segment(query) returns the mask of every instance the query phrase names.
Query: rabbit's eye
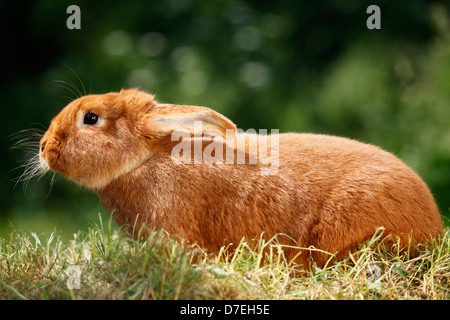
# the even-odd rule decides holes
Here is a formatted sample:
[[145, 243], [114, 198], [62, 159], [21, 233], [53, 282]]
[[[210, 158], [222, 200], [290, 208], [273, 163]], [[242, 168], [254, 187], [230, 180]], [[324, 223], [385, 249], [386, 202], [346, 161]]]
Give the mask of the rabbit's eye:
[[83, 123], [87, 125], [93, 125], [97, 124], [97, 123], [99, 119], [98, 115], [97, 115], [94, 113], [88, 112], [84, 117]]

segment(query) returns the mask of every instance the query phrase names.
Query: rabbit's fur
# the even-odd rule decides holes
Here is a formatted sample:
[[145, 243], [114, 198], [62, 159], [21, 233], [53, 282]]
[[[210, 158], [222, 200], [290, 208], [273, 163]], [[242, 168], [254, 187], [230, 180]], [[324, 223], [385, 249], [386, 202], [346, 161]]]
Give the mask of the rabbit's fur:
[[[43, 165], [82, 185], [94, 190], [119, 225], [129, 225], [135, 228], [162, 229], [214, 252], [224, 245], [238, 244], [243, 237], [249, 240], [259, 238], [262, 233], [268, 239], [279, 233], [278, 240], [284, 244], [306, 248], [312, 247], [341, 256], [372, 236], [378, 227], [384, 227], [384, 235], [404, 245], [409, 243], [420, 244], [444, 234], [438, 209], [429, 189], [419, 176], [395, 156], [374, 146], [339, 137], [309, 134], [282, 134], [272, 137], [278, 140], [269, 153], [269, 160], [264, 162], [253, 150], [250, 134], [236, 132], [236, 127], [229, 119], [210, 109], [202, 107], [160, 104], [148, 93], [134, 89], [114, 93], [84, 96], [72, 102], [55, 117], [41, 141], [41, 159]], [[180, 131], [191, 144], [202, 137], [193, 135], [193, 121], [202, 121], [202, 132], [213, 130], [224, 151], [245, 152], [247, 164], [227, 163], [184, 163], [175, 161], [171, 151], [180, 141], [171, 139], [172, 133]], [[311, 256], [320, 267], [329, 257], [317, 251], [304, 251], [296, 258], [299, 264], [308, 264]], [[85, 125], [82, 119], [89, 111], [99, 116], [97, 125]], [[277, 152], [277, 166], [273, 172], [264, 172], [275, 159], [270, 157]], [[286, 249], [287, 258], [292, 258], [299, 252], [293, 249]], [[203, 151], [209, 143], [207, 139], [200, 142]], [[256, 164], [248, 161], [252, 156], [258, 160]], [[224, 133], [232, 133], [231, 138]]]

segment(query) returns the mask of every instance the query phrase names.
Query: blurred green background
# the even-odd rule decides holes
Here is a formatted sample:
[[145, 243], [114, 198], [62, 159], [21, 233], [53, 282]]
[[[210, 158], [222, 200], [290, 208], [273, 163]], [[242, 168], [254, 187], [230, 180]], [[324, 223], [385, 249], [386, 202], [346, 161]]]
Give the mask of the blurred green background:
[[[58, 235], [67, 236], [98, 221], [98, 213], [108, 216], [93, 193], [57, 176], [52, 184], [51, 173], [40, 179], [31, 179], [25, 191], [23, 182], [15, 186], [14, 180], [24, 171], [17, 166], [31, 154], [21, 150], [11, 150], [16, 132], [30, 128], [46, 128], [55, 114], [79, 93], [102, 93], [119, 90], [124, 87], [138, 87], [156, 94], [158, 101], [209, 106], [232, 119], [239, 128], [322, 133], [346, 136], [380, 146], [396, 154], [421, 175], [432, 190], [444, 216], [450, 215], [450, 6], [448, 1], [345, 1], [341, 0], [315, 1], [168, 0], [164, 1], [1, 1], [2, 49], [0, 143], [2, 154], [0, 161], [2, 176], [0, 183], [0, 235], [5, 236], [15, 228], [47, 234], [56, 228]], [[74, 3], [81, 8], [81, 30], [68, 30], [66, 8]], [[381, 30], [368, 30], [366, 8], [373, 3], [381, 8]], [[37, 145], [30, 153], [37, 152]]]

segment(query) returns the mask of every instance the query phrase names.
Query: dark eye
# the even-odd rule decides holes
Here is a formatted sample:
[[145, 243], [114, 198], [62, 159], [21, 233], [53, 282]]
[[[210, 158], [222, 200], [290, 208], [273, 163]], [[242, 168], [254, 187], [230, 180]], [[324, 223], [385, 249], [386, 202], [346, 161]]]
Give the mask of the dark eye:
[[98, 115], [97, 115], [94, 113], [88, 112], [84, 117], [83, 123], [87, 125], [93, 125], [97, 124], [97, 123], [99, 119]]

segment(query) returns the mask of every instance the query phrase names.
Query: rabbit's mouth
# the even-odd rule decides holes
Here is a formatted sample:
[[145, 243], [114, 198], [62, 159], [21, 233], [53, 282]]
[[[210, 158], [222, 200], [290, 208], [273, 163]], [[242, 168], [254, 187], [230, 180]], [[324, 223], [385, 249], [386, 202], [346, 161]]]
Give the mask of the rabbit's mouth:
[[39, 161], [41, 168], [41, 169], [46, 171], [50, 170], [48, 163], [44, 157], [43, 154], [45, 147], [45, 143], [41, 145], [39, 149]]
[[39, 153], [39, 158], [42, 169], [47, 171], [50, 170], [56, 172], [58, 172], [64, 175], [61, 164], [60, 163], [60, 151], [55, 148], [50, 148], [46, 147], [45, 150], [41, 150]]
[[46, 160], [45, 159], [40, 152], [39, 156], [40, 164], [43, 170], [49, 171], [48, 170], [50, 169], [48, 165]]

